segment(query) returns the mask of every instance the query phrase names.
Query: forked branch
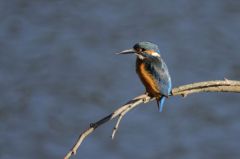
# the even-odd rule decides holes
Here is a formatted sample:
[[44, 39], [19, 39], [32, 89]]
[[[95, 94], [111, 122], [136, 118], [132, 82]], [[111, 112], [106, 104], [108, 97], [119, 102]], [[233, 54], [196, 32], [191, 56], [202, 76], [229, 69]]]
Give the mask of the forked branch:
[[[90, 134], [98, 127], [103, 124], [115, 118], [118, 118], [117, 122], [113, 130], [112, 135], [112, 139], [114, 139], [116, 133], [119, 126], [121, 120], [125, 114], [142, 103], [147, 103], [155, 99], [151, 98], [145, 94], [141, 95], [136, 97], [117, 109], [109, 115], [105, 117], [94, 123], [91, 123], [89, 127], [82, 133], [80, 135], [76, 142], [69, 152], [68, 152], [64, 158], [65, 159], [69, 159], [71, 156], [76, 154], [77, 150], [85, 138]], [[216, 81], [208, 81], [195, 83], [181, 86], [172, 89], [172, 93], [171, 96], [174, 96], [181, 95], [185, 97], [190, 94], [202, 92], [229, 92], [240, 93], [240, 81], [235, 81], [226, 79], [221, 81], [220, 80]]]

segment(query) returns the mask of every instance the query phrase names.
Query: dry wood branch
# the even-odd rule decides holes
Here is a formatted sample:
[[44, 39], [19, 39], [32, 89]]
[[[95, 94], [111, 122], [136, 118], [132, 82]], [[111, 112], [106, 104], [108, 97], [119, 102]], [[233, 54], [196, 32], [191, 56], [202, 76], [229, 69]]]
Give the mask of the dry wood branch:
[[144, 100], [140, 102], [142, 103], [138, 103], [137, 102], [131, 105], [130, 105], [117, 116], [119, 116], [116, 124], [114, 128], [113, 129], [112, 136], [111, 136], [113, 140], [117, 131], [121, 120], [125, 114], [140, 104], [143, 103], [146, 103], [152, 100], [154, 100], [145, 94], [140, 96], [145, 97], [142, 99]]
[[240, 91], [240, 81], [237, 81], [229, 80], [226, 79], [222, 81], [218, 80], [214, 81], [208, 81], [195, 83], [186, 85], [180, 86], [176, 88], [172, 89], [172, 96], [180, 95], [185, 96], [186, 96], [189, 94], [203, 92], [232, 92], [239, 93]]
[[[85, 138], [90, 134], [99, 126], [117, 117], [118, 117], [118, 119], [112, 133], [112, 139], [113, 139], [118, 128], [121, 120], [125, 114], [142, 103], [147, 103], [153, 100], [153, 98], [151, 98], [145, 94], [143, 94], [131, 100], [107, 116], [94, 123], [91, 123], [89, 127], [82, 133], [80, 135], [76, 142], [69, 152], [68, 152], [64, 158], [65, 159], [69, 159], [71, 156], [76, 154], [77, 150]], [[201, 82], [185, 85], [172, 89], [172, 93], [171, 96], [175, 96], [179, 95], [186, 96], [193, 93], [206, 92], [231, 92], [240, 93], [240, 81], [235, 81], [224, 79], [226, 80], [218, 81], [209, 81]]]
[[145, 94], [138, 96], [128, 102], [113, 112], [109, 115], [105, 117], [94, 123], [91, 123], [89, 127], [84, 132], [80, 134], [78, 139], [74, 145], [71, 149], [66, 155], [64, 158], [65, 159], [67, 159], [71, 157], [71, 156], [76, 154], [76, 152], [80, 145], [86, 137], [90, 134], [99, 126], [107, 122], [108, 121], [113, 119], [119, 116], [124, 112], [127, 110], [130, 110], [142, 103], [144, 102], [148, 102], [151, 98]]

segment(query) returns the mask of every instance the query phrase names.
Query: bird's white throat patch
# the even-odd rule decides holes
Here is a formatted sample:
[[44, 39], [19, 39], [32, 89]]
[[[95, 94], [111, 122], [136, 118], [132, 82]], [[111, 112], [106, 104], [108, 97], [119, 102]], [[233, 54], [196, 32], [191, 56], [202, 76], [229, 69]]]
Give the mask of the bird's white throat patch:
[[136, 54], [138, 58], [142, 60], [146, 58], [145, 57], [139, 54]]

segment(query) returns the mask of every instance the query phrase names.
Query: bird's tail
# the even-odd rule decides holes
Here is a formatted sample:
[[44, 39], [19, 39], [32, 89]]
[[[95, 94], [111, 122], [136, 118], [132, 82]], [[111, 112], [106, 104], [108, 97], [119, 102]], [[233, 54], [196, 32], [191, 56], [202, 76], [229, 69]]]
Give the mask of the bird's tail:
[[164, 96], [162, 96], [156, 99], [159, 111], [160, 112], [162, 112], [163, 108], [163, 105], [165, 101], [166, 97]]

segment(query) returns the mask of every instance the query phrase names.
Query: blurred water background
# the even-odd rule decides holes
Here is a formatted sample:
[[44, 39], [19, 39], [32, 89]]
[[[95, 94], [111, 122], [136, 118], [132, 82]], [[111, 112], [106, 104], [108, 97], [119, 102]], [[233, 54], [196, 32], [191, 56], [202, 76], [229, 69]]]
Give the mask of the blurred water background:
[[[50, 1], [44, 0], [1, 0], [0, 5], [0, 150], [0, 159], [24, 159], [28, 158], [41, 159], [62, 158], [72, 146], [79, 134], [91, 123], [105, 116], [130, 99], [142, 93], [144, 89], [135, 72], [135, 56], [115, 56], [115, 52], [130, 48], [138, 41], [150, 41], [158, 44], [170, 71], [174, 86], [207, 80], [223, 79], [225, 78], [239, 80], [240, 76], [240, 44], [240, 1], [228, 0], [151, 0], [147, 1], [139, 0], [128, 1], [112, 0], [101, 1], [93, 0], [54, 0]], [[158, 113], [155, 102], [144, 105], [131, 112], [124, 118], [114, 142], [110, 138], [114, 122], [106, 124], [98, 129], [84, 141], [77, 154], [74, 158], [91, 159], [97, 158], [112, 159], [129, 159], [133, 158], [144, 159], [200, 159], [204, 158], [221, 159], [240, 159], [240, 114], [240, 94], [226, 93], [206, 93], [191, 95], [186, 98], [176, 97], [171, 98], [166, 102], [163, 113]]]

